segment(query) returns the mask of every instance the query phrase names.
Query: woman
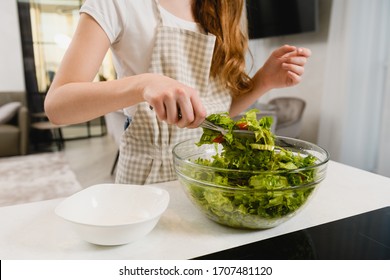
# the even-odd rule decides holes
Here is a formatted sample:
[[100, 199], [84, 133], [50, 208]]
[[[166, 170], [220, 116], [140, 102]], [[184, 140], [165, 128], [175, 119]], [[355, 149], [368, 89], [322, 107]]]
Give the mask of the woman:
[[[45, 100], [45, 110], [51, 121], [57, 124], [69, 124], [83, 122], [122, 108], [132, 120], [122, 137], [116, 183], [144, 184], [167, 181], [176, 179], [173, 167], [172, 156], [173, 145], [185, 139], [199, 136], [202, 131], [198, 127], [208, 114], [229, 111], [232, 116], [239, 114], [270, 89], [294, 85], [300, 82], [310, 50], [286, 45], [274, 51], [261, 69], [251, 79], [245, 72], [245, 54], [247, 50], [247, 42], [241, 18], [244, 1], [206, 0], [86, 0], [82, 7], [79, 24]], [[109, 47], [111, 48], [118, 79], [113, 81], [92, 82]]]

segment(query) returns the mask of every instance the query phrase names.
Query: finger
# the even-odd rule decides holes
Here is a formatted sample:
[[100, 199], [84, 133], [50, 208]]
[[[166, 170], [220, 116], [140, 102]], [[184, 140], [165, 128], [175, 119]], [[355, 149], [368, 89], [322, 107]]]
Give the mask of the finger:
[[150, 109], [154, 111], [157, 117], [160, 121], [166, 121], [167, 118], [166, 109], [163, 103], [160, 103], [158, 102], [154, 104], [150, 103]]
[[186, 100], [179, 100], [178, 105], [178, 106], [180, 109], [180, 115], [177, 124], [178, 127], [182, 128], [187, 126], [194, 121], [194, 112], [191, 104], [189, 99], [184, 99]]
[[283, 62], [282, 67], [283, 69], [296, 74], [299, 76], [303, 75], [304, 71], [304, 67], [294, 64], [284, 63]]
[[296, 48], [296, 49], [290, 52], [286, 53], [282, 56], [284, 59], [288, 59], [294, 57], [303, 57], [307, 58], [311, 56], [311, 51], [309, 49], [305, 48]]
[[307, 63], [307, 58], [302, 56], [293, 56], [295, 57], [291, 57], [285, 60], [285, 63], [293, 64], [303, 66]]
[[192, 108], [193, 106], [194, 117], [193, 121], [186, 127], [191, 128], [197, 128], [205, 119], [207, 115], [206, 109], [204, 107], [200, 98], [196, 95], [191, 98]]
[[184, 87], [178, 90], [176, 90], [175, 95], [177, 106], [179, 109], [180, 117], [178, 118], [177, 125], [179, 127], [185, 127], [194, 120], [194, 112], [193, 107], [191, 103], [190, 96], [197, 93], [196, 92], [196, 91], [190, 87], [188, 87], [184, 86]]
[[191, 123], [187, 125], [187, 128], [198, 128], [205, 119], [206, 115], [207, 114], [202, 114], [202, 117], [200, 117], [200, 116], [193, 119], [195, 120]]
[[164, 101], [164, 104], [166, 109], [166, 113], [167, 117], [166, 118], [166, 122], [169, 124], [173, 124], [177, 123], [178, 119], [178, 104], [177, 104], [175, 99], [169, 98]]
[[301, 56], [308, 57], [310, 57], [312, 54], [311, 50], [307, 48], [298, 48], [297, 50], [297, 54]]
[[291, 71], [289, 71], [287, 72], [288, 80], [287, 82], [288, 86], [292, 86], [297, 84], [300, 83], [301, 79], [302, 79], [301, 76], [300, 76], [295, 73]]
[[278, 57], [282, 57], [289, 53], [295, 52], [297, 48], [293, 46], [287, 45], [285, 45], [275, 50], [273, 53], [274, 56], [280, 58]]

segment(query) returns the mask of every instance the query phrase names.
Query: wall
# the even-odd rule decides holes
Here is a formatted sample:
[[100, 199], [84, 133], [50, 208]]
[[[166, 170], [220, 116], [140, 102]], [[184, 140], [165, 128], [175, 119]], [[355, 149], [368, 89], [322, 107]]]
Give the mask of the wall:
[[0, 92], [11, 91], [24, 91], [25, 88], [22, 51], [17, 8], [17, 0], [1, 0], [0, 19]]
[[330, 18], [331, 0], [319, 0], [319, 29], [317, 32], [270, 38], [255, 40], [251, 40], [250, 45], [251, 52], [254, 58], [253, 65], [253, 72], [260, 67], [271, 52], [276, 48], [284, 44], [287, 44], [306, 47], [312, 50], [312, 56], [307, 64], [302, 82], [298, 85], [291, 88], [277, 89], [273, 90], [259, 100], [265, 102], [275, 97], [284, 96], [295, 96], [303, 98], [307, 102], [303, 120], [303, 130], [300, 138], [311, 142], [316, 143], [320, 116], [319, 115], [321, 103], [321, 98], [323, 90], [324, 67], [326, 58], [326, 50], [328, 34], [328, 27]]

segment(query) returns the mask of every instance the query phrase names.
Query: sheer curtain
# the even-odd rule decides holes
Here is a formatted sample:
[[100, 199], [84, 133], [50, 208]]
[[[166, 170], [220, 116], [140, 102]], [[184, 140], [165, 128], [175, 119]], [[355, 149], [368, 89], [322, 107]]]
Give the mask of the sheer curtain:
[[332, 159], [350, 165], [390, 177], [390, 76], [389, 72], [390, 58], [390, 0], [333, 0], [331, 15], [324, 86], [318, 143], [329, 151]]

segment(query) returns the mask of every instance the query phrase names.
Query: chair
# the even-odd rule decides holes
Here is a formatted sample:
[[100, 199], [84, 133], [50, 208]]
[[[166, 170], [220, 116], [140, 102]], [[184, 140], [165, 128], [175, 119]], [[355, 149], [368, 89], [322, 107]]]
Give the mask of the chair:
[[111, 171], [111, 175], [113, 175], [115, 171], [116, 167], [119, 157], [119, 149], [120, 145], [121, 137], [124, 132], [124, 128], [127, 118], [122, 111], [117, 111], [106, 114], [105, 116], [104, 116], [107, 129], [107, 133], [113, 138], [118, 147], [118, 149]]
[[281, 97], [270, 100], [269, 103], [276, 106], [276, 112], [278, 121], [275, 130], [275, 134], [279, 136], [283, 136], [295, 138], [299, 138], [301, 133], [302, 127], [302, 117], [305, 109], [306, 103], [304, 100], [296, 97]]
[[28, 153], [29, 143], [29, 112], [26, 106], [26, 92], [0, 92], [0, 156], [9, 156], [24, 155]]

